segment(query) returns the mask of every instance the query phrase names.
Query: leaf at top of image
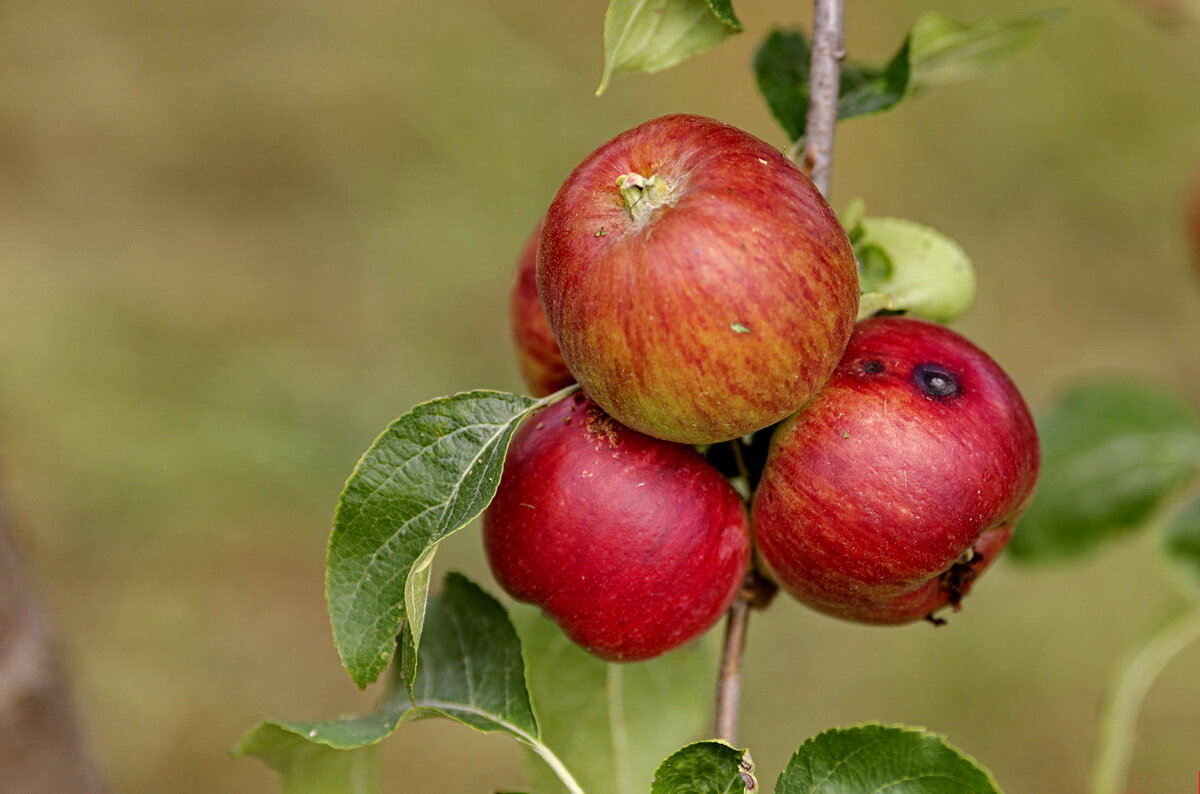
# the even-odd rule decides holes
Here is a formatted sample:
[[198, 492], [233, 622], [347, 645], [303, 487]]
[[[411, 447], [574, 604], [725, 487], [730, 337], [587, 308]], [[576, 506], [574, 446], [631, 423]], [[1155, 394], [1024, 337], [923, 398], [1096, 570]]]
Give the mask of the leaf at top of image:
[[362, 457], [344, 488], [331, 533], [326, 564], [326, 598], [337, 648], [343, 663], [356, 684], [364, 688], [387, 667], [395, 648], [395, 639], [405, 619], [415, 642], [420, 641], [430, 567], [437, 543], [478, 516], [494, 496], [510, 439], [522, 417], [548, 401], [495, 391], [473, 391], [420, 404], [393, 422]]
[[711, 48], [729, 36], [742, 31], [742, 26], [732, 8], [731, 0], [610, 0], [604, 22], [605, 64], [597, 95], [604, 93], [613, 75], [636, 71], [652, 73], [668, 68]]
[[[543, 741], [568, 765], [588, 794], [645, 794], [647, 784], [662, 759], [675, 748], [701, 737], [711, 718], [711, 698], [715, 682], [716, 650], [712, 634], [651, 660], [628, 664], [608, 664], [573, 644], [553, 622], [534, 607], [518, 606], [512, 614], [522, 639], [528, 670], [528, 682]], [[544, 794], [563, 790], [540, 760], [531, 757], [529, 767], [536, 789]]]
[[1018, 525], [1009, 548], [1014, 559], [1034, 561], [1070, 558], [1091, 552], [1110, 539], [1140, 529], [1156, 515], [1166, 500], [1200, 475], [1200, 419], [1190, 405], [1168, 393], [1132, 383], [1095, 383], [1077, 386], [1061, 397], [1038, 423], [1042, 454], [1041, 472], [1031, 507]]
[[891, 794], [1002, 794], [991, 774], [977, 762], [951, 745], [941, 736], [916, 728], [875, 724], [866, 724], [852, 727], [830, 729], [806, 741], [793, 756], [776, 784], [774, 794], [842, 794], [846, 792], [887, 792]]
[[[916, 92], [933, 86], [985, 76], [1000, 63], [1033, 44], [1047, 24], [1063, 17], [1059, 11], [1045, 11], [1007, 17], [993, 17], [966, 23], [936, 12], [922, 14], [889, 60], [880, 67], [849, 59], [844, 63], [839, 87], [838, 116], [840, 120], [875, 114], [891, 109]], [[754, 70], [759, 89], [770, 110], [793, 142], [804, 135], [807, 114], [811, 49], [804, 31], [773, 29], [758, 48], [754, 60]]]

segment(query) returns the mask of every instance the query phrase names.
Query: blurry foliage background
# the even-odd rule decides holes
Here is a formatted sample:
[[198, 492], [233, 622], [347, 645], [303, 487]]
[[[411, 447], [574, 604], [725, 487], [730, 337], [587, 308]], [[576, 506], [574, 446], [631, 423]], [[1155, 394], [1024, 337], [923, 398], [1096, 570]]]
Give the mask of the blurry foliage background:
[[[738, 8], [749, 33], [660, 76], [622, 77], [598, 100], [603, 2], [281, 0], [9, 0], [0, 5], [0, 444], [3, 481], [44, 593], [58, 617], [97, 750], [117, 792], [260, 792], [274, 789], [273, 775], [254, 760], [229, 761], [226, 749], [261, 716], [326, 717], [368, 704], [339, 668], [323, 610], [321, 562], [335, 499], [358, 455], [389, 421], [416, 401], [474, 386], [519, 389], [507, 338], [506, 299], [514, 257], [560, 180], [583, 155], [616, 132], [668, 111], [709, 113], [784, 145], [755, 91], [748, 61], [772, 22], [808, 23], [809, 5], [743, 1]], [[1200, 158], [1200, 31], [1158, 32], [1117, 0], [1071, 0], [1068, 20], [990, 81], [942, 90], [884, 116], [844, 124], [838, 141], [835, 206], [863, 195], [872, 214], [896, 214], [931, 224], [963, 242], [980, 269], [981, 299], [960, 327], [1008, 368], [1036, 407], [1079, 373], [1122, 371], [1200, 398], [1200, 295], [1179, 228], [1183, 187]], [[860, 628], [821, 617], [784, 599], [752, 625], [743, 738], [769, 781], [802, 739], [830, 725], [875, 718], [931, 727], [986, 762], [1010, 792], [1082, 791], [1098, 699], [1115, 662], [1170, 597], [1148, 538], [1119, 545], [1078, 568], [998, 568], [945, 630]], [[383, 747], [384, 791], [486, 791], [520, 784], [520, 753], [505, 739], [429, 721], [404, 727]], [[1200, 710], [1200, 649], [1192, 648], [1165, 676], [1148, 700], [1132, 782], [1138, 791], [1182, 790], [1195, 778]], [[1034, 2], [896, 0], [850, 7], [850, 53], [868, 61], [888, 57], [917, 13], [932, 7], [967, 18], [1039, 8]], [[462, 532], [437, 560], [488, 581], [475, 532]]]

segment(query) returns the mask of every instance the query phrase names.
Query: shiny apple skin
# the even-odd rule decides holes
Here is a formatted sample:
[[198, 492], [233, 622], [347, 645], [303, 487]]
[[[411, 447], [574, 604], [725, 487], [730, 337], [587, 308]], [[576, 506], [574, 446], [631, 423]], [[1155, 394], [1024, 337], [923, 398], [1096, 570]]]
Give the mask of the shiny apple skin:
[[992, 359], [962, 336], [937, 324], [890, 316], [860, 323], [832, 379], [813, 401], [776, 431], [753, 507], [753, 522], [760, 561], [778, 583], [803, 603], [836, 617], [868, 623], [899, 624], [929, 616], [948, 605], [955, 608], [1008, 542], [1014, 526], [1032, 496], [1040, 461], [1035, 426], [1016, 386]]
[[[834, 213], [811, 182], [775, 148], [735, 127], [700, 116], [676, 115], [658, 118], [619, 135], [588, 156], [565, 181], [548, 210], [538, 256], [538, 291], [565, 360], [585, 391], [619, 422], [652, 436], [681, 443], [704, 444], [737, 438], [774, 424], [799, 409], [831, 375], [852, 332], [858, 305], [858, 278], [851, 246]], [[638, 221], [627, 207], [615, 181], [628, 173], [661, 178], [670, 193], [670, 199]]]
[[703, 634], [729, 607], [749, 566], [750, 546], [746, 507], [728, 482], [693, 448], [654, 439], [619, 425], [580, 393], [537, 412], [514, 436], [496, 498], [484, 513], [483, 532], [486, 554], [499, 585], [515, 599], [539, 606], [577, 644], [604, 660], [627, 662], [655, 657]]
[[516, 276], [510, 295], [510, 324], [520, 372], [532, 395], [539, 397], [547, 396], [575, 382], [562, 356], [539, 299], [536, 280], [536, 254], [542, 226], [540, 221], [524, 246], [518, 261]]

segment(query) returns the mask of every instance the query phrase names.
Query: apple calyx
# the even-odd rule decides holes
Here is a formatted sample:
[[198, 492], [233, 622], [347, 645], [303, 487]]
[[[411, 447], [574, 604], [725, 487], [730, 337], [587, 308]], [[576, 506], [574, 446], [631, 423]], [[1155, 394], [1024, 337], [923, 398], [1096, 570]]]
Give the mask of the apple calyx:
[[663, 206], [673, 203], [674, 193], [670, 185], [657, 174], [646, 177], [635, 172], [631, 172], [618, 177], [615, 182], [627, 210], [632, 220], [638, 225], [644, 224], [655, 210]]

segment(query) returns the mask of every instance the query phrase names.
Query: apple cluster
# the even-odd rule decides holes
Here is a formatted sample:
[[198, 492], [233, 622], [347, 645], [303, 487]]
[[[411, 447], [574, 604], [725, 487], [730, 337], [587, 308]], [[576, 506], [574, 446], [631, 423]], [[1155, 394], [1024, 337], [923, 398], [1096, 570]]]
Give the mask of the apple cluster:
[[[859, 273], [848, 237], [819, 191], [791, 161], [757, 137], [718, 121], [689, 114], [655, 118], [606, 142], [570, 173], [520, 256], [510, 310], [521, 372], [533, 394], [545, 397], [577, 381], [582, 389], [537, 412], [514, 436], [496, 498], [484, 514], [484, 542], [498, 584], [516, 599], [537, 605], [576, 643], [605, 660], [649, 659], [701, 635], [730, 607], [751, 567], [813, 609], [864, 623], [899, 624], [927, 618], [958, 604], [1006, 544], [1031, 495], [1039, 466], [1034, 424], [1015, 385], [983, 351], [942, 325], [899, 316], [858, 321]], [[734, 446], [741, 462], [748, 438], [769, 439], [768, 453], [733, 472], [739, 491], [716, 465], [714, 452]]]

